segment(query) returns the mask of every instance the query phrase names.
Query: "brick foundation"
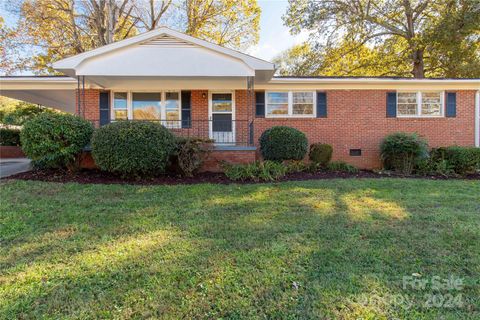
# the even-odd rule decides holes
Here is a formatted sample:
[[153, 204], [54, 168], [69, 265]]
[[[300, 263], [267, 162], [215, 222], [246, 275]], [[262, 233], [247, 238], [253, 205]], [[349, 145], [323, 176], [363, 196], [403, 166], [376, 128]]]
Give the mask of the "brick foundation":
[[245, 164], [253, 162], [256, 160], [256, 154], [255, 150], [213, 150], [209, 155], [200, 171], [207, 172], [223, 172], [221, 165], [223, 161], [231, 164]]
[[[256, 153], [255, 155], [255, 150], [213, 150], [208, 156], [205, 160], [204, 164], [200, 170], [202, 172], [222, 172], [221, 163], [224, 161], [233, 164], [244, 164], [249, 163], [255, 161]], [[86, 151], [81, 154], [80, 161], [80, 168], [85, 169], [97, 169], [97, 167], [91, 153]]]
[[21, 147], [17, 146], [0, 146], [0, 159], [22, 158], [26, 157]]

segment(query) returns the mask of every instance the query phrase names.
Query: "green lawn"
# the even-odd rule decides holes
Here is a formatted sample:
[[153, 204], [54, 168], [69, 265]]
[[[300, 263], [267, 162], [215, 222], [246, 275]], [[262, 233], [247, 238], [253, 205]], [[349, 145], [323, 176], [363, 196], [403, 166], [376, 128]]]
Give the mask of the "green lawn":
[[[385, 318], [434, 319], [442, 316], [446, 319], [480, 318], [480, 181], [439, 181], [396, 179], [348, 179], [248, 185], [140, 186], [63, 184], [19, 181], [8, 181], [0, 184], [0, 318], [79, 318], [160, 318], [289, 319], [310, 318], [381, 319]], [[403, 278], [414, 275], [420, 279], [459, 277], [463, 285], [455, 290], [434, 291], [429, 282], [422, 291], [403, 287]], [[429, 307], [434, 294], [434, 306]]]

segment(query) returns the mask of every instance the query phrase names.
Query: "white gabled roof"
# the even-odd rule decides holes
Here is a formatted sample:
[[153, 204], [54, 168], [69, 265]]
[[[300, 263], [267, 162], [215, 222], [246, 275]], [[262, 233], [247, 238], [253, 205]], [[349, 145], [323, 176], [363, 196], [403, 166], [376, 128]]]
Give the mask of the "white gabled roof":
[[[53, 64], [54, 69], [61, 71], [70, 76], [78, 75], [82, 66], [90, 61], [104, 57], [114, 61], [119, 52], [125, 52], [127, 48], [132, 47], [132, 55], [134, 54], [155, 59], [158, 53], [166, 52], [163, 57], [171, 58], [172, 54], [178, 54], [179, 58], [188, 60], [188, 56], [186, 52], [192, 57], [197, 58], [195, 62], [200, 63], [212, 56], [212, 59], [216, 59], [220, 62], [219, 67], [225, 67], [229, 63], [233, 65], [234, 72], [240, 73], [241, 67], [232, 62], [241, 62], [255, 74], [256, 71], [269, 71], [273, 74], [275, 69], [274, 64], [234, 50], [230, 49], [184, 34], [165, 27], [161, 27], [154, 30], [86, 52], [64, 59], [58, 61]], [[157, 63], [157, 66], [160, 70], [158, 76], [172, 76], [172, 74], [161, 74], [162, 71], [169, 72], [168, 67], [166, 71]], [[120, 71], [116, 71], [112, 74], [112, 68], [104, 75], [121, 75]], [[120, 63], [116, 68], [123, 69]], [[102, 59], [104, 64], [110, 60]], [[89, 75], [86, 70], [82, 75]], [[187, 51], [190, 49], [198, 49], [195, 51]], [[179, 61], [178, 65], [181, 65], [183, 61]], [[154, 74], [146, 74], [146, 76], [151, 76]], [[121, 58], [126, 60], [126, 55]], [[141, 60], [134, 63], [140, 64]], [[185, 74], [179, 74], [179, 76], [185, 76]], [[207, 60], [207, 64], [212, 62]], [[138, 74], [139, 77], [144, 74]], [[198, 74], [192, 74], [194, 77]]]

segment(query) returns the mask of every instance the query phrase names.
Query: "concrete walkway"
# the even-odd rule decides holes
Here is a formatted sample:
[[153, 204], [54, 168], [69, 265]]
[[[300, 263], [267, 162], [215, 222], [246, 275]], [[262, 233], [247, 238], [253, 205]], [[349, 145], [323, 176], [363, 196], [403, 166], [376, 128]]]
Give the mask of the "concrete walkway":
[[8, 176], [27, 171], [31, 170], [31, 163], [30, 159], [26, 158], [14, 158], [10, 159], [0, 159], [0, 179], [8, 177]]

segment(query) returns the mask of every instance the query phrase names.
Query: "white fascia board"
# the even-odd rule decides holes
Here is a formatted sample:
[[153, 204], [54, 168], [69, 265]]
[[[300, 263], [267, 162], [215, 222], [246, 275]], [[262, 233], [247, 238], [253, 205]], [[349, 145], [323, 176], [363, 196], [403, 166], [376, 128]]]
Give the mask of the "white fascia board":
[[165, 27], [162, 27], [118, 42], [117, 42], [64, 59], [58, 61], [52, 64], [54, 69], [63, 70], [74, 69], [83, 61], [105, 53], [126, 47], [138, 43], [140, 43], [165, 34], [209, 49], [241, 60], [253, 69], [266, 70], [274, 70], [274, 64], [239, 52], [234, 50], [230, 49], [202, 40], [193, 37], [170, 29]]
[[274, 78], [266, 83], [260, 83], [256, 85], [256, 89], [274, 90], [275, 89], [288, 89], [335, 90], [353, 90], [357, 89], [374, 90], [466, 90], [479, 90], [480, 86], [480, 79], [400, 79], [356, 78]]
[[273, 78], [268, 82], [273, 84], [278, 83], [360, 83], [365, 84], [370, 83], [374, 84], [381, 83], [413, 83], [411, 84], [420, 83], [426, 83], [430, 84], [437, 83], [463, 83], [476, 84], [480, 86], [480, 79], [413, 79], [415, 78], [410, 79], [378, 78]]

